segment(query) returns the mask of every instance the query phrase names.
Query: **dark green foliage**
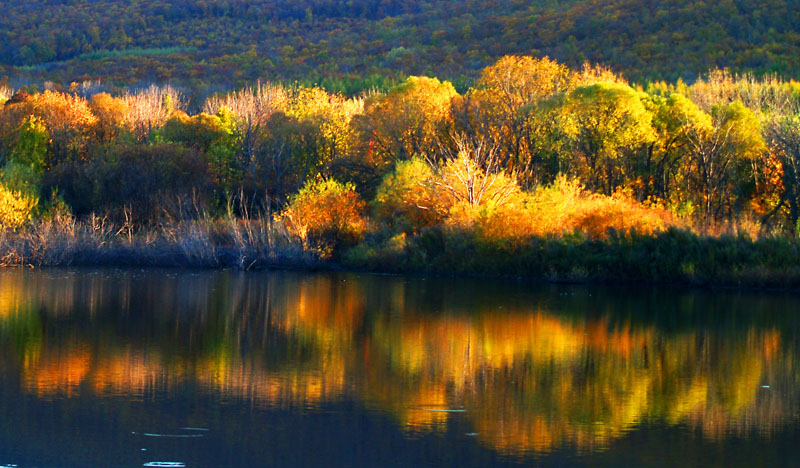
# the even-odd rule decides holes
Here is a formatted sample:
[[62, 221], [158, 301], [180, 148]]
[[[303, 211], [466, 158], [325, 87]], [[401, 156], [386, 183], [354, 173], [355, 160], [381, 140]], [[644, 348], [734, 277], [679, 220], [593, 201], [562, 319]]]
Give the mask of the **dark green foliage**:
[[560, 238], [531, 238], [528, 243], [511, 249], [481, 242], [468, 233], [429, 229], [408, 240], [402, 249], [391, 248], [390, 241], [367, 243], [358, 247], [345, 256], [345, 262], [354, 267], [381, 270], [456, 274], [521, 276], [559, 281], [600, 281], [646, 283], [672, 283], [752, 287], [793, 288], [800, 287], [800, 245], [788, 238], [765, 238], [753, 240], [745, 236], [727, 236], [715, 237], [699, 236], [684, 230], [674, 229], [655, 235], [640, 235], [636, 233], [613, 233], [605, 240], [587, 239], [578, 233]]
[[137, 222], [153, 221], [164, 215], [191, 214], [207, 194], [210, 181], [206, 163], [202, 155], [191, 149], [173, 144], [158, 144], [153, 146], [116, 146], [87, 160], [80, 160], [58, 166], [45, 176], [44, 192], [57, 188], [77, 216], [82, 216], [93, 212], [110, 215], [112, 219], [121, 220], [127, 215]]
[[800, 46], [796, 34], [800, 13], [795, 2], [787, 0], [698, 1], [590, 0], [535, 1], [509, 0], [428, 0], [401, 2], [394, 0], [277, 0], [232, 0], [220, 2], [194, 2], [186, 0], [100, 0], [86, 3], [73, 0], [33, 0], [7, 3], [0, 21], [0, 76], [26, 75], [35, 80], [52, 80], [66, 84], [91, 77], [126, 84], [153, 81], [171, 81], [198, 90], [242, 85], [258, 78], [318, 83], [332, 90], [348, 93], [374, 88], [385, 89], [409, 74], [433, 75], [453, 81], [462, 91], [481, 69], [505, 54], [547, 55], [575, 68], [587, 60], [609, 65], [632, 80], [693, 78], [713, 67], [800, 76]]

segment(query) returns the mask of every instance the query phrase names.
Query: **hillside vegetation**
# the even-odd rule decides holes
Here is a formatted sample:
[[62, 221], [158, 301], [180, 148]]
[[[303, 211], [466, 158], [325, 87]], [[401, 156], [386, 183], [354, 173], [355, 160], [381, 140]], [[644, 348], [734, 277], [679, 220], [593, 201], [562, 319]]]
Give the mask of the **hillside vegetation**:
[[604, 64], [633, 81], [684, 79], [691, 82], [711, 68], [730, 68], [733, 72], [778, 73], [787, 78], [800, 76], [800, 9], [792, 0], [725, 0], [717, 2], [694, 0], [418, 0], [402, 2], [398, 0], [233, 0], [209, 1], [165, 0], [34, 0], [5, 3], [0, 21], [0, 75], [16, 84], [49, 80], [63, 84], [97, 78], [119, 85], [171, 82], [201, 92], [241, 87], [260, 79], [323, 85], [326, 89], [348, 93], [376, 87], [384, 89], [410, 75], [436, 76], [452, 82], [463, 93], [484, 68], [507, 54], [549, 56], [575, 69], [587, 61]]

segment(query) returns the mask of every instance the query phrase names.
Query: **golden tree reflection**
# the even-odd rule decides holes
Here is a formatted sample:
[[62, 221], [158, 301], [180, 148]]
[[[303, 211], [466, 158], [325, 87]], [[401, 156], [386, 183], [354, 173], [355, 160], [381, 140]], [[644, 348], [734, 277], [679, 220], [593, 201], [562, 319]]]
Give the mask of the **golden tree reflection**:
[[[445, 294], [429, 309], [403, 280], [361, 281], [331, 275], [210, 280], [202, 277], [175, 290], [156, 281], [143, 288], [128, 278], [113, 287], [96, 278], [77, 277], [55, 283], [36, 275], [0, 272], [0, 346], [4, 350], [1, 369], [16, 368], [25, 391], [42, 398], [70, 398], [86, 392], [103, 397], [144, 397], [160, 392], [178, 392], [181, 385], [194, 385], [225, 401], [245, 401], [258, 406], [316, 408], [328, 402], [354, 399], [375, 410], [390, 414], [410, 433], [445, 430], [454, 417], [470, 425], [481, 442], [505, 454], [543, 452], [567, 445], [583, 451], [604, 447], [642, 423], [695, 426], [711, 439], [756, 432], [766, 437], [783, 425], [793, 423], [799, 404], [793, 392], [767, 391], [763, 383], [793, 382], [799, 373], [792, 344], [782, 342], [782, 332], [770, 325], [751, 323], [747, 327], [716, 328], [688, 327], [668, 332], [653, 323], [610, 312], [598, 314], [547, 308], [535, 302], [464, 302]], [[136, 323], [133, 307], [151, 311]], [[130, 326], [139, 326], [139, 332], [120, 337]]]

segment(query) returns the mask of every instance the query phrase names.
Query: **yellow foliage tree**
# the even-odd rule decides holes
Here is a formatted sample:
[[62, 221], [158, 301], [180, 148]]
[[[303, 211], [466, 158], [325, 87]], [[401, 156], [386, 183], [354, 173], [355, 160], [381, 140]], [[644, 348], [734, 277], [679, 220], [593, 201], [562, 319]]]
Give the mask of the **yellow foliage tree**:
[[542, 177], [541, 170], [542, 160], [558, 139], [552, 134], [557, 127], [553, 125], [548, 106], [542, 105], [544, 101], [563, 94], [570, 88], [573, 78], [569, 68], [546, 57], [541, 59], [524, 56], [506, 56], [493, 65], [484, 69], [475, 87], [460, 102], [456, 112], [461, 126], [479, 134], [496, 145], [503, 153], [503, 166], [518, 173], [523, 183], [533, 183]]
[[441, 82], [437, 79], [412, 75], [404, 82], [393, 88], [385, 95], [376, 95], [367, 100], [365, 107], [365, 118], [361, 120], [369, 155], [379, 165], [388, 164], [394, 160], [405, 160], [417, 156], [423, 157], [434, 153], [438, 145], [439, 136], [443, 134], [452, 120], [450, 111], [452, 99], [459, 95], [449, 81]]
[[97, 119], [91, 110], [87, 101], [80, 97], [60, 92], [46, 91], [39, 94], [32, 95], [25, 103], [31, 108], [30, 113], [42, 119], [51, 137], [51, 155], [55, 163], [62, 161], [81, 152], [85, 146], [91, 130], [97, 123]]
[[25, 224], [30, 218], [33, 211], [38, 203], [38, 199], [32, 196], [19, 191], [11, 190], [0, 184], [0, 232], [8, 230], [14, 230]]
[[562, 110], [563, 114], [562, 120], [565, 131], [572, 141], [575, 148], [582, 157], [583, 167], [579, 167], [578, 173], [591, 181], [592, 188], [611, 194], [625, 177], [621, 163], [624, 155], [646, 144], [656, 138], [651, 124], [652, 116], [644, 104], [645, 95], [625, 84], [614, 82], [600, 82], [590, 85], [579, 86], [568, 94]]
[[406, 161], [398, 162], [394, 171], [386, 175], [377, 190], [373, 205], [375, 215], [377, 220], [393, 227], [408, 231], [414, 231], [420, 228], [435, 225], [441, 222], [444, 218], [442, 213], [446, 212], [440, 200], [436, 198], [430, 189], [429, 183], [433, 175], [433, 170], [427, 162], [416, 157]]
[[329, 162], [339, 157], [349, 154], [354, 144], [355, 132], [351, 123], [354, 117], [363, 113], [364, 107], [364, 100], [360, 98], [346, 98], [338, 94], [331, 94], [318, 87], [298, 87], [292, 94], [288, 114], [302, 121], [309, 121], [318, 129], [321, 140], [319, 146], [323, 162]]
[[696, 201], [702, 208], [705, 222], [718, 219], [730, 209], [732, 204], [736, 201], [733, 193], [736, 181], [734, 180], [737, 166], [760, 155], [767, 148], [761, 132], [761, 124], [752, 111], [738, 101], [729, 104], [715, 106], [711, 112], [687, 127], [686, 149], [690, 162], [688, 166], [689, 175]]
[[125, 117], [128, 111], [128, 103], [123, 99], [114, 97], [107, 93], [99, 93], [92, 96], [89, 105], [90, 110], [97, 118], [94, 128], [97, 139], [103, 143], [108, 143], [114, 140], [118, 136], [120, 131], [124, 126]]

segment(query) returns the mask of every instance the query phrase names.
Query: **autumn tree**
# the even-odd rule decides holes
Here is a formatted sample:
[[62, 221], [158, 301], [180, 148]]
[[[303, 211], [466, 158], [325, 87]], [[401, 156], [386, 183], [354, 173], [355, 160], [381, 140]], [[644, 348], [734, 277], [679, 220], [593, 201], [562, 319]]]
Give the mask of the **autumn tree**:
[[477, 141], [462, 134], [455, 134], [452, 138], [455, 149], [441, 148], [439, 156], [432, 156], [424, 160], [417, 158], [399, 162], [393, 171], [385, 176], [377, 191], [373, 204], [378, 220], [405, 231], [413, 231], [448, 220], [458, 224], [471, 224], [486, 210], [492, 210], [503, 205], [520, 192], [515, 176], [507, 172], [501, 164], [496, 147], [484, 141]]
[[448, 210], [460, 204], [473, 209], [490, 204], [496, 206], [501, 205], [518, 189], [515, 175], [508, 172], [503, 168], [497, 148], [483, 141], [474, 142], [457, 134], [454, 138], [456, 148], [455, 152], [445, 152], [439, 163], [432, 159], [430, 161], [434, 168], [433, 176], [427, 183], [436, 196]]
[[652, 115], [645, 107], [643, 93], [636, 91], [627, 85], [614, 82], [601, 82], [595, 84], [579, 86], [567, 95], [562, 110], [562, 118], [565, 132], [569, 137], [575, 149], [582, 159], [583, 167], [574, 168], [575, 172], [591, 183], [591, 188], [611, 194], [626, 175], [623, 169], [624, 158], [630, 157], [633, 152], [654, 139], [654, 133], [651, 125]]
[[705, 223], [719, 219], [722, 214], [730, 214], [736, 193], [737, 184], [736, 173], [739, 164], [755, 157], [765, 149], [760, 123], [753, 113], [740, 102], [736, 101], [729, 104], [719, 104], [708, 114], [692, 123], [687, 121], [687, 144], [686, 148], [691, 164], [689, 173], [699, 199]]
[[789, 206], [790, 228], [791, 232], [797, 235], [798, 225], [798, 219], [800, 212], [800, 114], [776, 115], [768, 124], [766, 133], [768, 142], [778, 156], [783, 168], [783, 182], [785, 193], [782, 199], [787, 201]]
[[676, 91], [663, 94], [650, 95], [646, 101], [646, 106], [652, 115], [652, 126], [656, 136], [646, 144], [639, 171], [640, 180], [636, 180], [633, 188], [640, 191], [640, 198], [654, 196], [664, 200], [675, 201], [685, 199], [686, 193], [680, 190], [679, 183], [684, 180], [686, 174], [682, 170], [690, 130], [704, 120], [706, 116], [691, 100]]
[[22, 104], [33, 115], [37, 116], [43, 124], [50, 137], [50, 160], [47, 165], [55, 165], [73, 158], [85, 155], [86, 147], [92, 129], [97, 121], [86, 100], [79, 97], [59, 92], [47, 91], [33, 95]]
[[114, 97], [104, 92], [92, 95], [88, 106], [97, 119], [94, 128], [94, 132], [97, 139], [101, 144], [108, 144], [116, 140], [120, 133], [124, 128], [125, 120], [128, 113], [128, 104], [125, 99]]
[[331, 179], [318, 178], [308, 181], [298, 193], [292, 196], [286, 208], [281, 215], [291, 232], [299, 237], [307, 247], [314, 248], [324, 256], [329, 256], [341, 247], [353, 245], [361, 239], [369, 223], [364, 214], [366, 205], [355, 190], [353, 184], [343, 184]]
[[447, 213], [447, 209], [443, 205], [443, 201], [435, 195], [431, 189], [431, 180], [433, 176], [433, 170], [429, 162], [417, 157], [408, 160], [398, 162], [393, 171], [385, 175], [380, 185], [377, 189], [372, 205], [375, 216], [378, 221], [399, 231], [414, 232], [421, 228], [435, 225], [441, 223]]
[[457, 93], [451, 83], [428, 77], [412, 76], [383, 95], [375, 95], [366, 100], [364, 117], [360, 120], [368, 154], [376, 163], [379, 168], [397, 160], [406, 160], [416, 156], [423, 157], [433, 154], [438, 146], [440, 137], [445, 134], [452, 121], [450, 112], [451, 104]]
[[554, 107], [544, 102], [566, 92], [572, 80], [571, 73], [567, 67], [547, 58], [538, 59], [532, 57], [506, 56], [493, 65], [484, 69], [474, 88], [456, 105], [456, 114], [460, 126], [464, 131], [477, 135], [495, 145], [501, 154], [502, 165], [510, 170], [516, 171], [524, 182], [531, 184], [541, 181], [552, 171], [541, 167], [547, 157], [552, 156], [558, 141]]
[[291, 103], [287, 113], [302, 121], [307, 121], [319, 130], [318, 135], [321, 139], [318, 145], [321, 158], [326, 164], [338, 158], [348, 155], [353, 149], [355, 142], [355, 133], [354, 128], [351, 124], [354, 117], [363, 113], [364, 107], [364, 100], [360, 98], [346, 98], [338, 94], [331, 94], [318, 87], [298, 87], [291, 92]]

